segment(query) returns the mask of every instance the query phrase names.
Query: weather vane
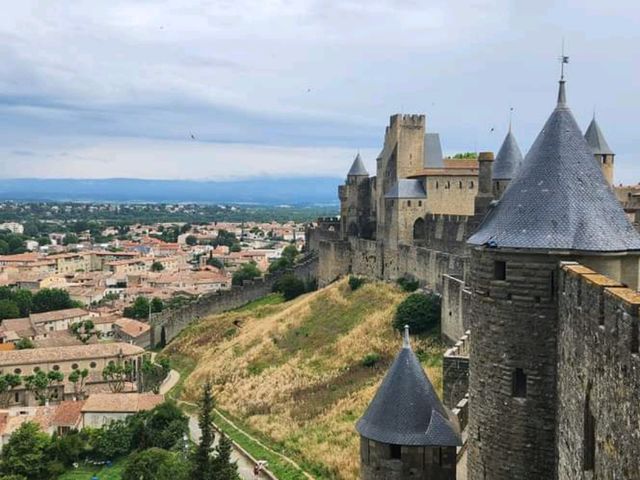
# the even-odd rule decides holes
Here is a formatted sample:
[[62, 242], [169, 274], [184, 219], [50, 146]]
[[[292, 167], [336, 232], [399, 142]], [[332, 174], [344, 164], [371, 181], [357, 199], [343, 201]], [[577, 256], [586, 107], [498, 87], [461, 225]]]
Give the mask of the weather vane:
[[562, 44], [562, 52], [560, 57], [559, 58], [561, 65], [561, 80], [564, 80], [564, 65], [569, 63], [569, 56], [565, 55], [564, 43], [564, 39], [563, 37]]

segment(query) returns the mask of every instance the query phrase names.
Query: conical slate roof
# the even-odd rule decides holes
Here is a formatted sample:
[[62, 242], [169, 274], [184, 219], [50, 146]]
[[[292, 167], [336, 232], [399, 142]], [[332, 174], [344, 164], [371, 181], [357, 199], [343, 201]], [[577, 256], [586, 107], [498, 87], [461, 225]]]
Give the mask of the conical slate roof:
[[367, 176], [369, 175], [362, 161], [360, 154], [358, 153], [355, 158], [351, 167], [348, 173], [348, 176]]
[[480, 245], [490, 243], [500, 247], [608, 252], [632, 250], [640, 250], [640, 236], [629, 222], [621, 206], [605, 179], [598, 164], [593, 159], [593, 152], [585, 140], [565, 100], [564, 81], [561, 81], [557, 105], [529, 151], [522, 166], [501, 198], [485, 218], [476, 233], [467, 241], [471, 244]]
[[424, 142], [423, 164], [424, 168], [443, 168], [444, 166], [442, 148], [439, 135], [438, 133], [425, 133]]
[[522, 153], [510, 128], [497, 155], [494, 163], [492, 175], [493, 179], [512, 179], [516, 171], [523, 161]]
[[605, 155], [612, 155], [613, 152], [608, 145], [602, 132], [594, 116], [585, 133], [585, 138], [587, 142], [591, 148], [594, 154]]
[[361, 436], [381, 443], [410, 446], [460, 446], [461, 442], [457, 426], [452, 423], [417, 358], [410, 347], [409, 340], [408, 327], [405, 327], [404, 345], [384, 379], [374, 398], [356, 425], [356, 429]]

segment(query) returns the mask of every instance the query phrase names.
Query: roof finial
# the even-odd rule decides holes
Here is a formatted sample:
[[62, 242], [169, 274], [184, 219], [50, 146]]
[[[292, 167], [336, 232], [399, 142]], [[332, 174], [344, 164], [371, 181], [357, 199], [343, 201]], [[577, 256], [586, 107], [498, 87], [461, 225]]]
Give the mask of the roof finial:
[[509, 118], [509, 125], [508, 132], [511, 133], [512, 129], [512, 116], [514, 109], [514, 107], [510, 107]]
[[594, 104], [593, 109], [593, 116], [592, 120], [595, 121], [596, 117], [596, 107]]
[[410, 343], [409, 330], [409, 326], [407, 325], [404, 326], [403, 343], [403, 348], [411, 348]]
[[564, 65], [569, 63], [569, 56], [565, 55], [564, 42], [564, 36], [562, 42], [562, 50], [560, 58], [561, 68], [561, 74], [559, 83], [558, 102], [557, 100], [558, 105], [565, 105], [566, 103], [565, 81], [564, 78]]

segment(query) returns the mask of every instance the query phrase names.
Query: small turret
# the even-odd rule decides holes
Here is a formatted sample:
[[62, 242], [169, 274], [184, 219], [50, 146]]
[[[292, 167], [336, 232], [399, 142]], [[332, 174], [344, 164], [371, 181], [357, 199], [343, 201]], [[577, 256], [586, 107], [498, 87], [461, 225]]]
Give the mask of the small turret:
[[347, 175], [348, 177], [369, 176], [369, 174], [366, 169], [359, 153], [358, 153], [355, 158], [351, 167]]
[[607, 142], [597, 122], [594, 113], [594, 116], [585, 133], [585, 139], [592, 150], [595, 159], [601, 169], [603, 174], [609, 185], [613, 185], [614, 154]]
[[492, 177], [493, 189], [493, 194], [496, 199], [499, 199], [523, 161], [523, 157], [509, 124], [509, 130], [496, 157], [493, 167]]
[[405, 326], [403, 346], [366, 411], [355, 427], [361, 437], [361, 479], [366, 480], [391, 479], [456, 480], [456, 447], [462, 445], [458, 427], [442, 404], [410, 345], [409, 328]]

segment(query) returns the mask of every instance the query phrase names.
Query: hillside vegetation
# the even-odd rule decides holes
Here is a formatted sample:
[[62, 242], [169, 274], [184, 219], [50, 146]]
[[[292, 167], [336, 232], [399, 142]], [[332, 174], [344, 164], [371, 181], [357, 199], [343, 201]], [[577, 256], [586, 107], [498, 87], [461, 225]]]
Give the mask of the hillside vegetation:
[[[191, 401], [197, 399], [200, 387], [208, 377], [214, 382], [217, 406], [236, 421], [300, 463], [316, 478], [356, 479], [358, 475], [359, 444], [354, 425], [372, 398], [381, 379], [401, 345], [400, 335], [390, 326], [396, 307], [406, 296], [397, 287], [382, 283], [368, 283], [353, 292], [344, 280], [326, 288], [285, 303], [275, 296], [270, 296], [241, 309], [210, 317], [191, 327], [167, 347], [165, 354], [181, 359], [189, 358], [195, 362], [195, 367], [180, 389], [182, 398]], [[441, 359], [443, 348], [435, 335], [414, 339], [414, 346], [436, 388], [441, 389]]]

